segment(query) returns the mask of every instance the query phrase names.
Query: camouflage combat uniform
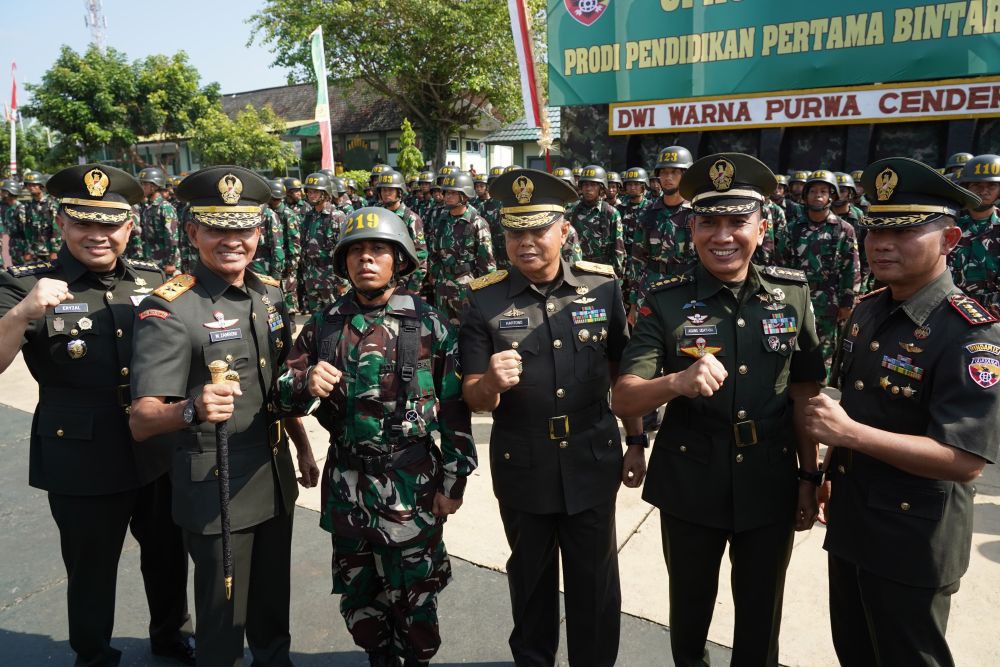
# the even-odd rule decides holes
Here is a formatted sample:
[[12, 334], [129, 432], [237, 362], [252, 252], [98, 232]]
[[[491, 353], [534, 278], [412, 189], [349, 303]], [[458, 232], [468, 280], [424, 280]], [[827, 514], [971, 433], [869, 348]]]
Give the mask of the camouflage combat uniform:
[[178, 241], [178, 221], [175, 208], [158, 192], [152, 199], [138, 205], [141, 230], [142, 254], [140, 258], [153, 262], [162, 268], [168, 265], [178, 267], [182, 266]]
[[590, 206], [580, 200], [566, 208], [565, 217], [577, 231], [584, 260], [611, 265], [619, 279], [624, 275], [625, 263], [625, 247], [621, 217], [619, 211], [603, 200], [599, 200], [597, 204]]
[[341, 227], [347, 218], [340, 211], [327, 204], [322, 212], [318, 212], [312, 207], [302, 221], [302, 251], [299, 268], [299, 281], [301, 285], [303, 298], [301, 305], [303, 312], [317, 313], [347, 291], [349, 284], [334, 274], [331, 263], [334, 249], [340, 237]]
[[297, 279], [298, 269], [302, 251], [301, 240], [300, 217], [294, 209], [282, 200], [274, 211], [281, 223], [282, 229], [283, 248], [285, 257], [282, 276], [282, 286], [286, 307], [290, 312], [298, 311]]
[[18, 201], [13, 204], [0, 203], [0, 218], [10, 237], [9, 244], [9, 250], [12, 262], [15, 266], [27, 261], [33, 261], [35, 257], [32, 252], [32, 247], [37, 247], [37, 241], [27, 223], [27, 212], [23, 202]]
[[828, 369], [835, 349], [838, 332], [837, 314], [839, 308], [852, 308], [859, 291], [861, 278], [860, 265], [854, 228], [834, 214], [828, 213], [826, 220], [818, 223], [813, 222], [804, 216], [791, 225], [789, 236], [794, 259], [790, 267], [805, 271], [810, 287], [812, 305], [815, 311], [816, 326], [820, 341], [820, 348]]
[[658, 280], [683, 272], [698, 261], [695, 251], [688, 219], [691, 209], [687, 201], [675, 206], [669, 206], [660, 198], [647, 208], [640, 217], [632, 247], [632, 275], [630, 292], [627, 296], [627, 305], [639, 305], [644, 298], [649, 285]]
[[490, 231], [497, 268], [502, 269], [508, 268], [510, 264], [506, 251], [506, 246], [503, 229], [500, 223], [500, 213], [501, 203], [496, 198], [491, 198], [483, 202], [479, 211], [481, 216], [487, 221]]
[[39, 200], [31, 199], [26, 203], [27, 225], [32, 231], [34, 238], [32, 253], [40, 259], [48, 259], [52, 254], [57, 253], [62, 244], [61, 232], [56, 222], [56, 216], [59, 204], [55, 199], [43, 193]]
[[763, 214], [767, 222], [765, 236], [760, 246], [755, 250], [752, 261], [759, 265], [784, 265], [778, 252], [778, 239], [787, 234], [787, 224], [782, 207], [769, 200], [763, 207]]
[[[440, 645], [437, 612], [437, 593], [451, 581], [451, 566], [442, 539], [443, 521], [432, 514], [434, 496], [439, 492], [455, 500], [463, 497], [467, 478], [478, 465], [469, 411], [462, 398], [456, 333], [444, 316], [407, 291], [395, 291], [384, 308], [362, 308], [351, 291], [306, 323], [287, 360], [288, 372], [278, 381], [281, 409], [296, 414], [313, 412], [330, 433], [331, 446], [322, 479], [321, 526], [333, 534], [333, 592], [341, 594], [340, 610], [356, 643], [370, 653], [428, 662]], [[414, 376], [407, 387], [401, 387], [403, 360], [397, 356], [400, 333], [408, 321], [419, 327], [419, 351]], [[308, 369], [323, 359], [344, 373], [329, 397], [319, 400], [308, 394]], [[397, 452], [398, 468], [365, 468]], [[432, 432], [440, 433], [440, 449], [433, 443]], [[405, 405], [397, 408], [398, 397], [405, 396]]]
[[475, 278], [496, 271], [491, 234], [487, 222], [471, 207], [466, 206], [465, 212], [458, 216], [451, 215], [445, 208], [437, 218], [430, 265], [434, 285], [435, 305], [446, 314], [451, 322], [457, 325], [468, 290], [468, 283]]
[[400, 205], [394, 212], [402, 219], [413, 241], [419, 263], [416, 269], [402, 283], [400, 287], [419, 294], [428, 269], [428, 246], [424, 231], [424, 225], [422, 219], [413, 210], [404, 204]]
[[285, 267], [286, 259], [282, 223], [277, 214], [266, 205], [262, 210], [262, 221], [261, 234], [251, 267], [254, 272], [267, 275], [277, 280], [281, 280]]
[[861, 221], [865, 214], [860, 208], [853, 204], [849, 204], [846, 212], [842, 213], [833, 212], [840, 218], [851, 225], [854, 230], [858, 248], [861, 280], [858, 294], [861, 295], [871, 291], [874, 283], [874, 278], [871, 273], [868, 263], [864, 242], [867, 230], [860, 226]]
[[967, 214], [960, 219], [959, 224], [963, 231], [963, 236], [958, 246], [952, 251], [949, 260], [956, 285], [989, 309], [994, 316], [1000, 317], [1000, 219], [995, 209], [990, 217], [976, 222]]

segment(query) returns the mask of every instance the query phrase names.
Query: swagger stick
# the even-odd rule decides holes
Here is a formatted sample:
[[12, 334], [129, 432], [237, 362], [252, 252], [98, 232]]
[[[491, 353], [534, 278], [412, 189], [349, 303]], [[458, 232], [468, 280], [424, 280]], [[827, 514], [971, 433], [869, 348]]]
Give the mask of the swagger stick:
[[[228, 420], [216, 424], [216, 448], [219, 489], [221, 533], [222, 538], [224, 582], [226, 591], [226, 599], [231, 600], [232, 594], [233, 568], [231, 547], [229, 467]], [[208, 364], [212, 384], [219, 384], [229, 381], [239, 382], [239, 374], [230, 370], [226, 361], [217, 360]]]

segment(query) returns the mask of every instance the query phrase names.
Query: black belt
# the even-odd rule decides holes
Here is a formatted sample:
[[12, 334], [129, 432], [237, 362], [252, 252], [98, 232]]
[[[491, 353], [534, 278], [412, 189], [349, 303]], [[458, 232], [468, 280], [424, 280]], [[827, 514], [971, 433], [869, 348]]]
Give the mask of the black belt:
[[380, 475], [390, 470], [405, 467], [425, 460], [429, 456], [430, 446], [428, 440], [418, 440], [399, 450], [386, 454], [365, 456], [358, 454], [343, 446], [337, 446], [337, 460], [353, 470], [370, 475]]
[[112, 387], [81, 387], [77, 388], [41, 386], [39, 390], [39, 398], [40, 402], [51, 400], [62, 403], [70, 403], [85, 406], [101, 406], [111, 404], [126, 408], [131, 405], [131, 389], [129, 383]]
[[736, 448], [756, 445], [761, 441], [767, 439], [776, 432], [791, 426], [791, 420], [787, 413], [780, 416], [755, 420], [749, 419], [733, 423], [719, 422], [717, 416], [701, 415], [683, 410], [670, 411], [669, 406], [664, 419], [663, 428], [667, 428], [667, 420], [686, 420], [688, 427], [708, 433], [727, 433], [732, 435]]
[[[579, 433], [593, 427], [603, 419], [609, 409], [604, 400], [583, 409], [566, 414], [547, 418], [526, 418], [519, 416], [514, 424], [513, 418], [509, 428], [525, 435], [545, 435], [552, 440], [559, 440], [564, 439], [574, 433]], [[502, 419], [496, 424], [502, 428], [507, 428]]]

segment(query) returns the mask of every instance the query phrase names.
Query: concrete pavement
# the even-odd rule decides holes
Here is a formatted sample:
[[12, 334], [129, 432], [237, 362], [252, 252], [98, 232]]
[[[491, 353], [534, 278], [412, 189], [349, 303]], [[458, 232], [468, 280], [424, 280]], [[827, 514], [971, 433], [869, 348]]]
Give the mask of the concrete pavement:
[[[42, 492], [27, 487], [27, 438], [38, 389], [19, 358], [0, 380], [0, 403], [14, 409], [0, 408], [0, 496], [0, 647], [0, 665], [66, 664], [70, 657], [65, 630], [65, 576], [58, 552], [58, 537]], [[506, 641], [511, 626], [504, 564], [508, 553], [489, 477], [489, 416], [476, 416], [473, 425], [481, 466], [469, 483], [464, 506], [449, 522], [444, 536], [455, 566], [455, 582], [442, 594], [440, 607], [444, 642], [438, 663], [510, 664]], [[621, 489], [618, 500], [617, 524], [624, 613], [619, 665], [669, 665], [667, 579], [661, 551], [658, 513], [640, 499], [640, 490]], [[319, 491], [313, 488], [300, 494], [293, 548], [293, 644], [297, 665], [364, 664], [364, 657], [352, 644], [329, 594], [329, 536], [318, 528]], [[948, 635], [959, 665], [1000, 664], [1000, 637], [993, 629], [1000, 598], [1000, 473], [990, 465], [978, 486], [972, 563], [961, 590], [954, 598]], [[786, 665], [835, 665], [836, 661], [830, 641], [825, 553], [821, 548], [824, 530], [819, 524], [811, 531], [797, 534], [786, 586], [780, 660]], [[145, 609], [138, 573], [137, 547], [129, 537], [119, 580], [119, 605], [115, 635], [129, 665], [154, 664], [144, 642]], [[723, 559], [717, 607], [710, 635], [713, 663], [726, 665], [732, 635], [733, 611], [727, 559]], [[326, 435], [313, 419], [305, 421], [318, 459], [326, 453]]]

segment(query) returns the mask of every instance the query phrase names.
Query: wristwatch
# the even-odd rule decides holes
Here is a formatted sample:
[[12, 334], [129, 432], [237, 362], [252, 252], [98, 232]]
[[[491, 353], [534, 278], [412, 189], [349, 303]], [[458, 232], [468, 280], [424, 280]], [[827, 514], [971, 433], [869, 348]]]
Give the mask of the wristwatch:
[[649, 448], [649, 441], [648, 434], [643, 433], [636, 435], [626, 435], [625, 442], [627, 446], [641, 446], [644, 448]]
[[817, 486], [823, 485], [824, 473], [822, 470], [814, 471], [808, 471], [801, 467], [798, 471], [798, 478], [803, 481], [807, 481]]
[[198, 425], [201, 423], [197, 416], [197, 413], [195, 405], [195, 398], [191, 396], [185, 403], [182, 414], [185, 424], [190, 425]]

